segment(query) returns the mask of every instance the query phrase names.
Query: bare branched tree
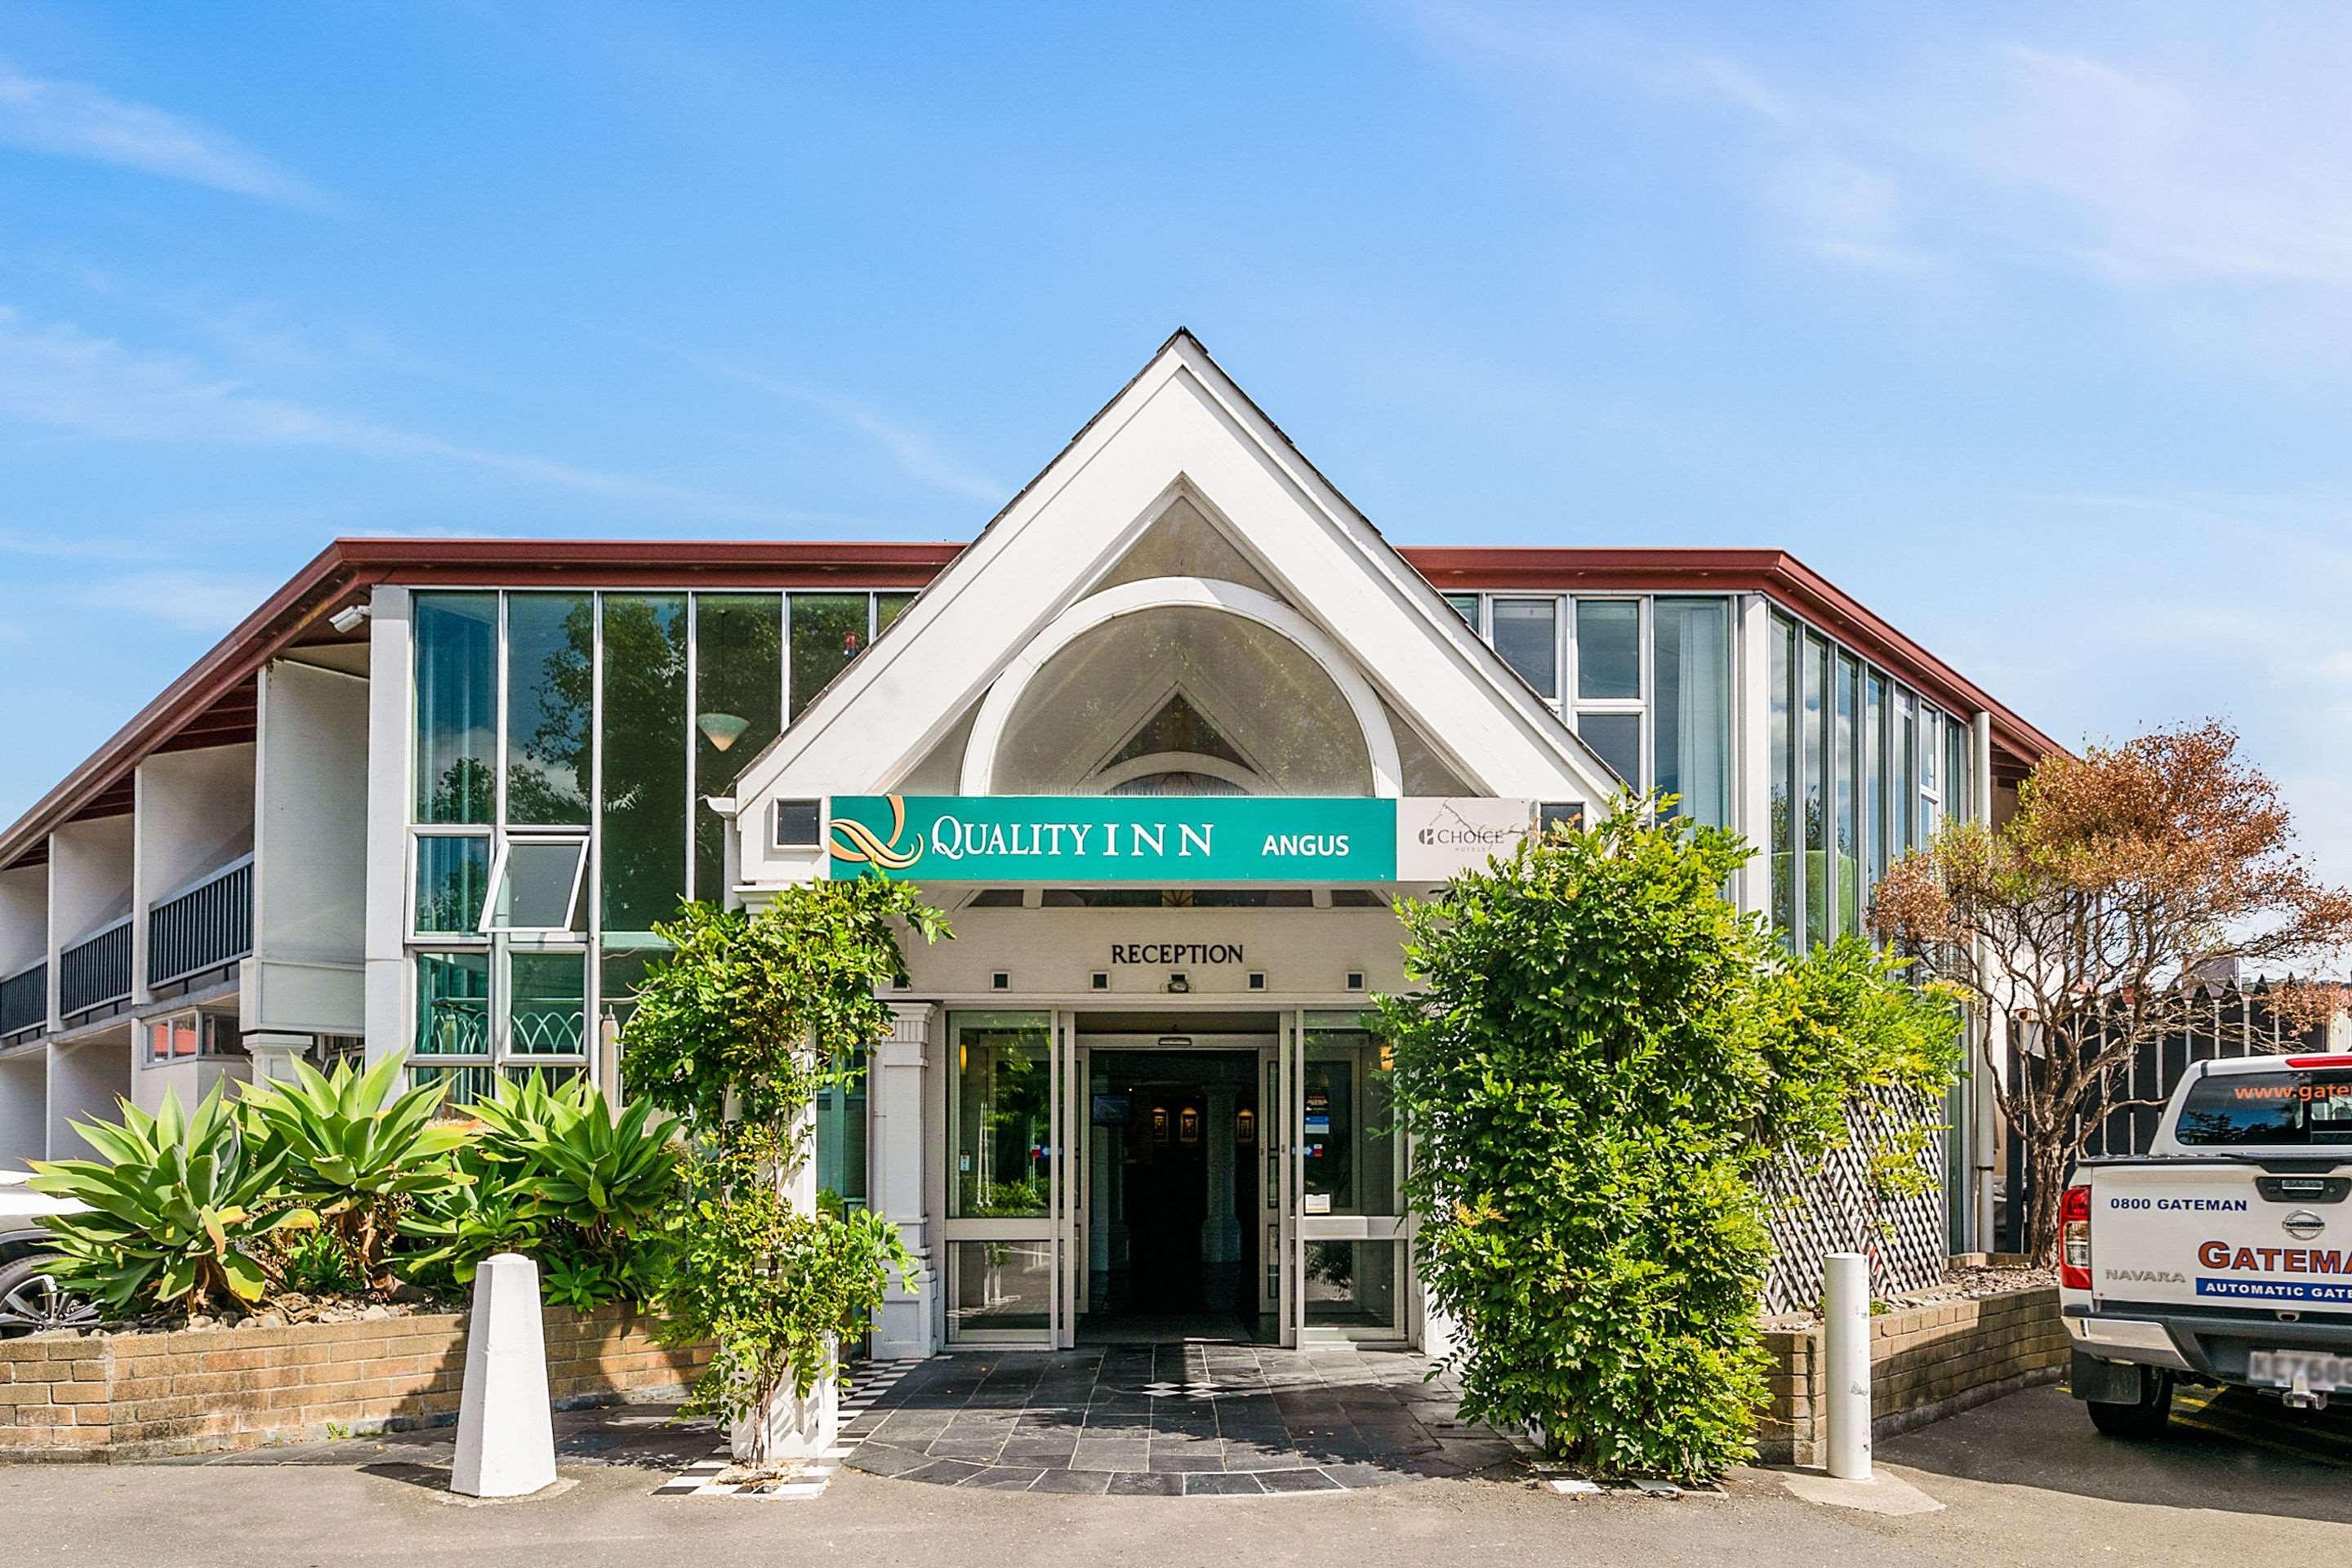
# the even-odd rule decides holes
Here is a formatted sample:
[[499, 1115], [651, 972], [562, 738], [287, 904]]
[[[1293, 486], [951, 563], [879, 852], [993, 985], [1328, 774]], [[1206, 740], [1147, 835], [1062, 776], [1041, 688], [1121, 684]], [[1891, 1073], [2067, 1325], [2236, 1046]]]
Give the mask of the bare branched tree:
[[2040, 1261], [2054, 1259], [2063, 1182], [2090, 1131], [2106, 1083], [2138, 1050], [2194, 1027], [2255, 1049], [2270, 1045], [2272, 1016], [2295, 1036], [2343, 1007], [2345, 992], [2332, 984], [2273, 987], [2265, 1016], [2242, 1008], [2235, 1024], [2223, 1020], [2195, 982], [2216, 972], [2274, 973], [2334, 962], [2352, 942], [2352, 890], [2326, 885], [2294, 847], [2290, 814], [2271, 781], [2239, 756], [2237, 733], [2222, 721], [2210, 721], [2042, 761], [2021, 789], [2018, 812], [1995, 832], [1973, 823], [1948, 824], [1927, 847], [1899, 858], [1879, 888], [1871, 918], [1876, 931], [1918, 953], [1928, 973], [1970, 996], [1981, 1022], [1997, 1013], [2029, 1024], [2032, 1068], [2005, 1075], [1992, 1058], [1992, 1030], [1978, 1030], [2008, 1129], [2021, 1142], [2029, 1184], [2027, 1248]]

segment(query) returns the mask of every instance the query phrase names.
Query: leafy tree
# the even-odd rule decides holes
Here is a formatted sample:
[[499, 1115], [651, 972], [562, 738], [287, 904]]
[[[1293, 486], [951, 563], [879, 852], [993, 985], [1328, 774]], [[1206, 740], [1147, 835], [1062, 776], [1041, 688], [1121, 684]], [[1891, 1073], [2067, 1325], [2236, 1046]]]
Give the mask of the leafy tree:
[[879, 993], [905, 977], [900, 926], [931, 942], [948, 934], [943, 918], [909, 884], [872, 879], [794, 884], [754, 913], [687, 903], [675, 921], [656, 928], [672, 952], [649, 968], [624, 1035], [624, 1072], [631, 1095], [686, 1119], [697, 1139], [661, 1303], [667, 1342], [717, 1342], [716, 1356], [695, 1387], [688, 1407], [751, 1422], [753, 1464], [765, 1466], [773, 1403], [787, 1382], [803, 1396], [838, 1369], [837, 1344], [880, 1302], [889, 1277], [913, 1266], [894, 1226], [874, 1215], [797, 1211], [785, 1196], [785, 1183], [806, 1161], [810, 1110], [823, 1089], [853, 1084], [872, 1045], [888, 1035], [895, 1018]]
[[[1927, 846], [1898, 859], [1880, 884], [1871, 918], [1878, 933], [1906, 947], [1986, 1019], [2002, 1014], [2025, 1024], [2026, 1069], [2011, 1073], [1993, 1058], [1993, 1031], [1979, 1030], [2009, 1131], [2021, 1141], [2030, 1179], [2026, 1247], [2041, 1261], [2054, 1261], [2064, 1178], [2089, 1132], [2111, 1075], [2144, 1048], [2191, 1028], [2265, 1048], [2269, 1023], [2221, 1020], [2195, 987], [2200, 974], [2328, 963], [2352, 944], [2352, 890], [2324, 884], [2294, 846], [2290, 814], [2271, 781], [2239, 754], [2237, 734], [2217, 721], [2042, 760], [2020, 789], [2017, 812], [1998, 828], [1948, 822]], [[2272, 991], [2269, 1006], [2298, 1030], [2325, 1020], [2344, 1004], [2339, 987], [2315, 984]]]
[[1706, 1477], [1745, 1457], [1765, 1383], [1757, 1305], [1771, 1245], [1755, 1178], [1767, 1160], [1815, 1157], [1845, 1139], [1844, 1102], [1873, 1084], [1937, 1094], [1949, 1082], [1951, 1013], [1902, 984], [1893, 964], [1854, 945], [1796, 958], [1719, 894], [1749, 851], [1732, 832], [1660, 815], [1657, 803], [1625, 804], [1591, 830], [1562, 830], [1454, 879], [1433, 900], [1402, 905], [1411, 994], [1379, 999], [1380, 1024], [1394, 1044], [1394, 1102], [1415, 1152], [1407, 1188], [1421, 1220], [1416, 1244], [1425, 1289], [1463, 1330], [1455, 1352], [1467, 1417], [1539, 1429], [1551, 1451], [1601, 1471]]

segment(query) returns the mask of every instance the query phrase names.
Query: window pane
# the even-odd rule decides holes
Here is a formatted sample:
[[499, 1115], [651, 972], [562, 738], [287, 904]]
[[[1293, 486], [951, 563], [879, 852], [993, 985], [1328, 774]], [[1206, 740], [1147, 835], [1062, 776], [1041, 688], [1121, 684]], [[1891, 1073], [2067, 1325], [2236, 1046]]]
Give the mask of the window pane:
[[847, 1091], [835, 1085], [823, 1092], [816, 1104], [814, 1145], [816, 1182], [820, 1190], [836, 1195], [846, 1208], [865, 1208], [867, 1195], [867, 1099], [863, 1078]]
[[1304, 1086], [1305, 1191], [1309, 1213], [1383, 1215], [1398, 1214], [1394, 1121], [1387, 1048], [1375, 1036], [1360, 1028], [1310, 1028], [1307, 1041]]
[[575, 1056], [584, 1054], [584, 952], [516, 952], [509, 957], [509, 1053], [519, 1056]]
[[1550, 599], [1497, 599], [1492, 603], [1493, 645], [1504, 660], [1540, 695], [1554, 700], [1559, 696], [1558, 605]]
[[1397, 1327], [1396, 1303], [1397, 1245], [1394, 1241], [1311, 1241], [1306, 1244], [1305, 1318], [1308, 1325], [1385, 1329]]
[[1639, 698], [1642, 694], [1639, 651], [1640, 604], [1630, 600], [1579, 600], [1575, 607], [1579, 699]]
[[413, 600], [416, 731], [415, 821], [430, 824], [489, 824], [494, 813], [495, 678], [497, 595], [490, 594], [419, 594]]
[[593, 692], [593, 615], [592, 599], [578, 595], [515, 594], [508, 600], [507, 821], [525, 825], [586, 825], [592, 776], [591, 717]]
[[1480, 615], [1480, 596], [1476, 594], [1447, 594], [1444, 597], [1448, 605], [1454, 608], [1474, 630], [1478, 629]]
[[548, 931], [578, 929], [582, 918], [575, 895], [586, 846], [580, 840], [536, 841], [517, 839], [508, 845], [503, 872], [493, 895], [489, 924], [495, 930]]
[[422, 837], [416, 839], [415, 932], [419, 934], [474, 934], [479, 929], [489, 864], [490, 839], [486, 836]]
[[413, 1088], [437, 1083], [444, 1087], [443, 1109], [453, 1110], [492, 1099], [495, 1091], [496, 1077], [494, 1068], [485, 1066], [412, 1066], [407, 1074]]
[[675, 915], [687, 888], [687, 607], [683, 595], [607, 595], [604, 598], [604, 677], [603, 835], [600, 848], [604, 931], [607, 932], [642, 932]]
[[1955, 719], [1947, 722], [1947, 757], [1944, 776], [1947, 816], [1965, 821], [1971, 819], [1973, 807], [1971, 790], [1973, 770], [1970, 759], [1973, 736], [1972, 729]]
[[1920, 791], [1917, 805], [1919, 826], [1916, 841], [1924, 846], [1932, 839], [1939, 826], [1940, 809], [1937, 801], [1928, 797], [1938, 792], [1939, 763], [1944, 742], [1942, 715], [1922, 705], [1919, 716], [1919, 727], [1916, 749]]
[[1042, 1333], [1049, 1328], [1053, 1282], [1051, 1242], [1042, 1239], [1032, 1241], [962, 1241], [952, 1244], [953, 1300], [950, 1310], [951, 1339], [967, 1333], [1031, 1331]]
[[1577, 715], [1577, 731], [1630, 786], [1638, 790], [1641, 779], [1640, 749], [1642, 715], [1635, 713], [1585, 713]]
[[696, 598], [696, 658], [695, 897], [709, 902], [724, 902], [724, 820], [700, 803], [703, 798], [730, 794], [743, 767], [776, 737], [781, 726], [782, 692], [782, 600], [778, 595], [700, 595]]
[[1828, 883], [1826, 858], [1828, 801], [1826, 797], [1824, 701], [1828, 677], [1829, 649], [1816, 639], [1805, 639], [1801, 675], [1802, 679], [1804, 856], [1803, 864], [1805, 924], [1800, 938], [1801, 950], [1828, 940]]
[[1914, 819], [1913, 805], [1916, 797], [1916, 778], [1913, 770], [1913, 744], [1915, 715], [1911, 696], [1899, 692], [1895, 696], [1889, 778], [1888, 815], [1889, 857], [1898, 857], [1910, 849]]
[[1792, 624], [1776, 616], [1772, 618], [1769, 668], [1770, 713], [1769, 727], [1770, 784], [1769, 834], [1772, 918], [1776, 926], [1793, 939], [1795, 931], [1796, 882], [1794, 784], [1795, 756], [1793, 692], [1796, 632]]
[[1841, 655], [1836, 663], [1834, 751], [1836, 817], [1835, 837], [1839, 934], [1859, 932], [1863, 894], [1857, 831], [1857, 792], [1856, 712], [1860, 670], [1854, 659]]
[[997, 1014], [962, 1016], [954, 1020], [957, 1057], [950, 1116], [955, 1131], [955, 1163], [950, 1184], [950, 1215], [961, 1217], [1044, 1217], [1051, 1202], [1049, 1028], [1043, 1015]]
[[600, 973], [600, 1014], [615, 1021], [625, 1029], [635, 1007], [635, 993], [645, 979], [649, 963], [666, 955], [667, 948], [610, 948], [602, 954]]
[[417, 990], [415, 1056], [488, 1056], [489, 1048], [489, 955], [486, 952], [418, 954], [415, 960]]
[[1654, 789], [1680, 797], [1676, 812], [1712, 826], [1727, 826], [1730, 728], [1728, 605], [1723, 600], [1658, 600], [1655, 608], [1655, 679]]
[[790, 595], [791, 716], [795, 719], [833, 679], [866, 646], [868, 625], [867, 595], [858, 594], [794, 594]]
[[912, 593], [879, 593], [875, 595], [875, 624], [877, 635], [888, 630], [897, 619], [913, 601], [916, 595]]

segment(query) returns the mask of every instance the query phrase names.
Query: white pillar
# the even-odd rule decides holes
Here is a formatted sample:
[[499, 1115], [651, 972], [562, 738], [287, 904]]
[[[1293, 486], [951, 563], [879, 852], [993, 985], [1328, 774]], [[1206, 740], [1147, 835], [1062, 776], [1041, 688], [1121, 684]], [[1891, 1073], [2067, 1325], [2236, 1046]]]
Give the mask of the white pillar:
[[484, 1260], [476, 1273], [452, 1489], [473, 1497], [514, 1497], [530, 1494], [554, 1483], [556, 1477], [538, 1269], [530, 1258], [506, 1252]]
[[1872, 1429], [1870, 1288], [1867, 1259], [1860, 1253], [1835, 1253], [1825, 1258], [1823, 1387], [1827, 1419], [1826, 1468], [1833, 1479], [1870, 1480]]
[[378, 585], [371, 600], [365, 903], [363, 918], [363, 998], [366, 1060], [369, 1065], [406, 1047], [409, 1001], [405, 948], [408, 912], [407, 835], [411, 784], [413, 658], [408, 590], [394, 585]]
[[257, 1033], [246, 1036], [244, 1041], [251, 1061], [251, 1082], [257, 1084], [270, 1082], [291, 1082], [297, 1079], [292, 1063], [306, 1058], [313, 1043], [311, 1036], [277, 1033]]
[[873, 1353], [881, 1360], [914, 1359], [936, 1354], [935, 1304], [938, 1273], [927, 1217], [925, 1095], [929, 1035], [932, 1008], [927, 1004], [896, 1004], [897, 1023], [891, 1037], [877, 1047], [869, 1070], [869, 1200], [875, 1211], [894, 1221], [918, 1266], [909, 1280], [893, 1286], [877, 1318]]

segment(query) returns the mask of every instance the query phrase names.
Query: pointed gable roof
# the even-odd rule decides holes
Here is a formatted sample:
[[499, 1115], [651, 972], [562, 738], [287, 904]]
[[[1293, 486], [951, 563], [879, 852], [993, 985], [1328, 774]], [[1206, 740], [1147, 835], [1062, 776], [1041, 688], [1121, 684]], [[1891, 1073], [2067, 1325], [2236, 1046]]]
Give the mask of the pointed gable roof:
[[1191, 332], [1180, 330], [937, 576], [883, 638], [846, 668], [742, 774], [738, 801], [890, 789], [969, 717], [993, 683], [1065, 610], [1097, 590], [1179, 496], [1199, 510], [1285, 603], [1310, 621], [1465, 781], [1494, 795], [1601, 799], [1615, 786], [1607, 766], [1499, 658], [1234, 383]]

